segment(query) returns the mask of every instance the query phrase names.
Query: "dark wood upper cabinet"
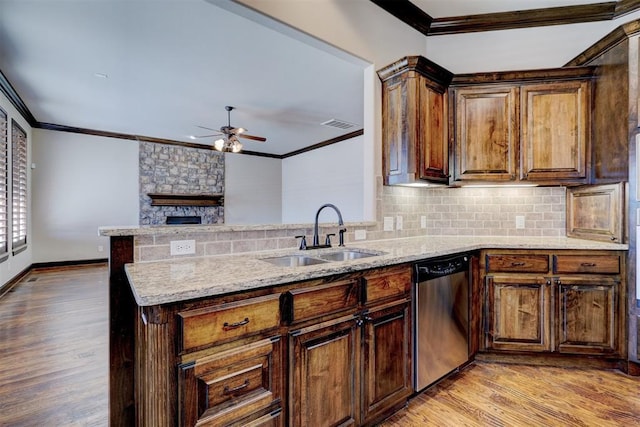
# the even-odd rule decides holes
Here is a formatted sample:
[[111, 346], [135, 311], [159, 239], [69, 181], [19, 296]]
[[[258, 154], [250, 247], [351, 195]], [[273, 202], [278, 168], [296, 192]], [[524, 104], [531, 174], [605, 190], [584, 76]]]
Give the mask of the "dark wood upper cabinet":
[[451, 102], [450, 127], [455, 155], [453, 181], [524, 182], [547, 185], [572, 185], [588, 183], [590, 179], [591, 161], [591, 88], [594, 69], [590, 67], [472, 74], [455, 76], [449, 90]]
[[383, 156], [384, 182], [388, 185], [426, 183], [448, 183], [449, 173], [447, 122], [447, 98], [446, 89], [452, 77], [451, 73], [434, 63], [420, 56], [413, 56], [404, 58], [378, 71], [383, 87]]
[[454, 181], [474, 180], [508, 181], [516, 179], [518, 145], [517, 88], [508, 86], [483, 86], [470, 88], [458, 88], [453, 91], [455, 102], [454, 131], [455, 153]]
[[625, 242], [624, 230], [625, 218], [625, 187], [624, 183], [583, 186], [567, 189], [566, 235], [572, 237], [591, 240], [606, 241], [621, 243]]
[[590, 165], [590, 81], [569, 81], [567, 82], [525, 85], [521, 86], [521, 170], [520, 179], [532, 181], [570, 181], [587, 182]]

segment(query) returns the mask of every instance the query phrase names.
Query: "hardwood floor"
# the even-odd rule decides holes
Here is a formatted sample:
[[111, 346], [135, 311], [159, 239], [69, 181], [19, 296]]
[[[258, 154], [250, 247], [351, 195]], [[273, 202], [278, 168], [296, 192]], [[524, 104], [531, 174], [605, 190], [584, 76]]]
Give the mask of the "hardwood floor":
[[[108, 274], [106, 265], [34, 270], [0, 300], [0, 426], [107, 426], [108, 396], [107, 390], [108, 378], [108, 331], [107, 302]], [[640, 426], [640, 378], [627, 376], [619, 372], [590, 369], [570, 369], [484, 363], [477, 363], [413, 399], [407, 407], [383, 423], [382, 427], [430, 426]]]
[[107, 426], [108, 395], [107, 391], [108, 377], [108, 273], [105, 265], [70, 268], [34, 270], [0, 300], [0, 426]]
[[428, 426], [463, 426], [467, 427], [504, 426], [581, 426], [585, 427], [626, 426], [640, 426], [640, 378], [627, 376], [620, 372], [589, 369], [576, 369], [485, 363], [476, 363], [451, 378], [447, 379], [413, 399], [405, 410], [400, 411], [383, 423], [381, 427]]

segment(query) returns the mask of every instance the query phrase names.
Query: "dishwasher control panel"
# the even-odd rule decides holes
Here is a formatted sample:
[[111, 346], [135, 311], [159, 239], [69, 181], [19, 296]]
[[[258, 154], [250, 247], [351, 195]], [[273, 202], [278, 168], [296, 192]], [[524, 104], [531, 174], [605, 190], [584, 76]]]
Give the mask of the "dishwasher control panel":
[[468, 270], [469, 262], [469, 257], [465, 255], [455, 257], [430, 261], [427, 261], [416, 264], [416, 270], [418, 278], [418, 282], [432, 278], [445, 276]]

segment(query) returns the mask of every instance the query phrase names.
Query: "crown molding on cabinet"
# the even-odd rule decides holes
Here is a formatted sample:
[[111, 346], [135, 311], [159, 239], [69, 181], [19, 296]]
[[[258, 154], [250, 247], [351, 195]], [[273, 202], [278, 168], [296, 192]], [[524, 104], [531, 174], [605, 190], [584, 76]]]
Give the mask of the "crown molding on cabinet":
[[637, 35], [640, 31], [640, 20], [636, 20], [623, 25], [615, 29], [567, 63], [565, 67], [586, 65], [604, 53], [618, 45], [618, 44], [632, 36]]

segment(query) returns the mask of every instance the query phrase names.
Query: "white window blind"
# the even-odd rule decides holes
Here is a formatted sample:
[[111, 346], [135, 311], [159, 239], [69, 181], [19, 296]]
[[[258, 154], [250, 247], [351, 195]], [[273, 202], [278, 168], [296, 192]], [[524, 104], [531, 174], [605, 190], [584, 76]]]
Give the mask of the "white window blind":
[[12, 119], [12, 173], [11, 171], [12, 182], [11, 186], [12, 190], [11, 196], [12, 200], [12, 249], [14, 252], [27, 244], [27, 136], [25, 131]]
[[8, 252], [8, 138], [7, 113], [0, 109], [0, 261], [5, 258]]

